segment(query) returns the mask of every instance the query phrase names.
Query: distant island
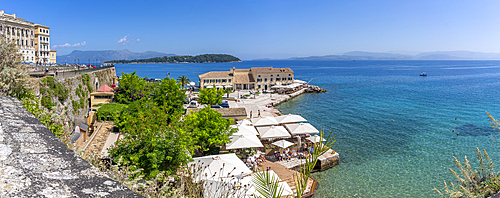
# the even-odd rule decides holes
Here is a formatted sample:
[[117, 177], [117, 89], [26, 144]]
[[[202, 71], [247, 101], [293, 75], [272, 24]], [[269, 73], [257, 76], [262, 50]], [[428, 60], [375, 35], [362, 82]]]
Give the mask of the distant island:
[[69, 54], [65, 55], [61, 55], [57, 56], [57, 62], [62, 63], [88, 63], [89, 59], [92, 63], [94, 60], [98, 60], [96, 62], [108, 61], [115, 60], [121, 60], [144, 59], [165, 56], [174, 56], [177, 54], [169, 53], [165, 53], [153, 51], [139, 52], [132, 52], [126, 49], [122, 50], [109, 50], [91, 51], [87, 51], [75, 50]]
[[445, 51], [427, 52], [421, 53], [414, 55], [408, 55], [396, 53], [386, 53], [370, 52], [356, 51], [352, 51], [339, 55], [313, 56], [305, 57], [293, 57], [288, 60], [500, 60], [500, 53], [488, 53], [465, 51]]
[[203, 55], [191, 56], [167, 56], [144, 59], [124, 60], [118, 60], [106, 61], [106, 63], [219, 63], [236, 62], [240, 62], [242, 61], [238, 58], [234, 56], [225, 54], [201, 54]]

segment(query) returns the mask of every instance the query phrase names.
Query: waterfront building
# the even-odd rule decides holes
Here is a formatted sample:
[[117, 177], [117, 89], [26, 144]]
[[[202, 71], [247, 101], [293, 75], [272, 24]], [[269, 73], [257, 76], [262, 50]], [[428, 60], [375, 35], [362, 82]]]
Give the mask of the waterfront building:
[[35, 29], [35, 24], [18, 17], [14, 14], [8, 14], [1, 10], [0, 11], [0, 37], [5, 38], [7, 42], [13, 41], [19, 49], [19, 51], [22, 55], [22, 61], [26, 63], [32, 63], [36, 62], [35, 37], [34, 33]]
[[294, 82], [294, 71], [290, 68], [284, 68], [262, 67], [253, 67], [249, 69], [235, 69], [234, 67], [228, 71], [213, 71], [209, 72], [199, 75], [199, 82], [200, 88], [210, 88], [214, 86], [217, 88], [230, 88], [234, 90], [270, 90], [272, 86], [277, 85], [286, 85], [290, 84]]
[[55, 64], [56, 62], [56, 54], [57, 50], [50, 50], [50, 62], [51, 64]]
[[36, 24], [35, 25], [35, 46], [36, 62], [39, 64], [48, 64], [52, 62], [56, 62], [51, 60], [51, 53], [53, 53], [55, 57], [56, 53], [57, 52], [51, 52], [50, 47], [50, 31], [49, 33], [50, 28], [44, 25]]
[[111, 103], [113, 99], [114, 93], [113, 89], [108, 86], [105, 84], [96, 91], [90, 94], [91, 111], [92, 110], [96, 110], [100, 107], [95, 107], [95, 105]]

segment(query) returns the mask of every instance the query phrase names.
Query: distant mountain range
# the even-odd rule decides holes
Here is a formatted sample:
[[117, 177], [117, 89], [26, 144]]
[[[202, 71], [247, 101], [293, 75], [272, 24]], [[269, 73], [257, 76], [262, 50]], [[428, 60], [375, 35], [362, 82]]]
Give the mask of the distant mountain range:
[[122, 50], [114, 50], [92, 51], [85, 51], [75, 50], [69, 54], [65, 55], [57, 56], [57, 63], [73, 63], [80, 58], [79, 63], [87, 63], [90, 59], [92, 63], [96, 59], [99, 61], [122, 60], [145, 59], [156, 57], [171, 56], [175, 56], [175, 54], [170, 54], [152, 51], [148, 51], [140, 53], [133, 52], [126, 49]]
[[294, 60], [500, 60], [500, 53], [487, 53], [464, 51], [446, 51], [426, 52], [415, 55], [407, 55], [396, 53], [380, 53], [374, 52], [352, 51], [353, 52], [348, 52], [341, 55], [312, 56], [306, 57], [294, 57], [289, 59]]

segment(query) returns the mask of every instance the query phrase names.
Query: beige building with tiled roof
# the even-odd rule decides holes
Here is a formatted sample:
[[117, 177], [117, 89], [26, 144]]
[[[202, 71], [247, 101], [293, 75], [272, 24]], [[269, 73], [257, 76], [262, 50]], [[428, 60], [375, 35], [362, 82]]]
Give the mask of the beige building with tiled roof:
[[235, 69], [234, 67], [228, 71], [214, 71], [199, 75], [200, 83], [200, 88], [210, 88], [214, 86], [217, 88], [231, 88], [235, 90], [270, 90], [272, 86], [277, 85], [284, 85], [293, 83], [294, 79], [294, 73], [292, 69], [288, 68], [259, 67], [253, 67], [250, 69]]

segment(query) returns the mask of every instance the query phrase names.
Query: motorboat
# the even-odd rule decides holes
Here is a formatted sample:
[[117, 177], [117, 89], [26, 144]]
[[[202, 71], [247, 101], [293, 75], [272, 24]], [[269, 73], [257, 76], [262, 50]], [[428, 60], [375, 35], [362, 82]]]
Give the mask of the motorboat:
[[426, 72], [422, 72], [421, 74], [420, 72], [420, 76], [427, 76], [427, 73]]

